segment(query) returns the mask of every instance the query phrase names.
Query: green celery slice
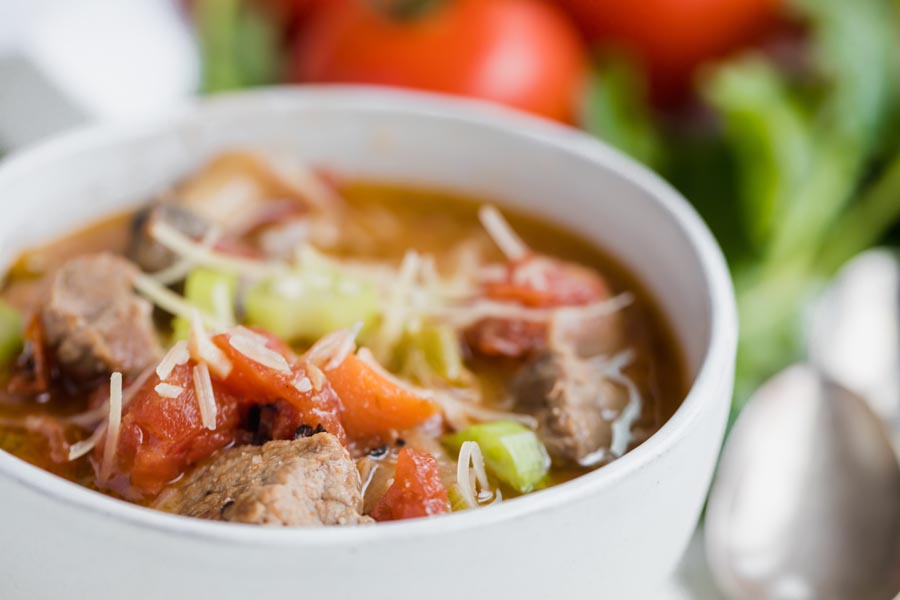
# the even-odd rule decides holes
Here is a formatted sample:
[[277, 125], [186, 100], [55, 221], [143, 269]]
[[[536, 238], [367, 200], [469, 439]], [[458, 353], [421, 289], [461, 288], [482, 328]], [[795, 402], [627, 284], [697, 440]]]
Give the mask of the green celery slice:
[[[194, 269], [187, 277], [184, 286], [184, 295], [186, 300], [200, 311], [212, 317], [225, 326], [234, 325], [236, 321], [235, 308], [237, 289], [237, 276], [233, 274], [204, 268]], [[173, 336], [176, 340], [188, 338], [189, 320], [177, 316], [173, 322]]]
[[13, 360], [20, 350], [22, 345], [23, 339], [24, 320], [20, 312], [6, 302], [0, 301], [0, 364], [4, 364]]
[[550, 460], [545, 448], [535, 433], [521, 424], [511, 421], [495, 421], [471, 426], [461, 431], [444, 437], [443, 441], [446, 446], [457, 452], [464, 441], [474, 441], [478, 444], [484, 456], [486, 468], [494, 477], [521, 493], [526, 493], [534, 490], [546, 476], [550, 465]]
[[334, 271], [316, 269], [257, 283], [249, 289], [244, 300], [245, 317], [248, 324], [261, 327], [290, 342], [315, 340], [338, 329], [350, 327], [361, 321], [366, 326], [371, 325], [379, 314], [379, 304], [377, 294], [371, 285], [350, 279]]

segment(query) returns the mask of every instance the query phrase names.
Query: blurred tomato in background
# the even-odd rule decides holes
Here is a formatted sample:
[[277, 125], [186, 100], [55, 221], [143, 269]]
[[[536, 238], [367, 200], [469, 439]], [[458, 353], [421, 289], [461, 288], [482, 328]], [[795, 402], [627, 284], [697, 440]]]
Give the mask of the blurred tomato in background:
[[578, 25], [593, 43], [605, 46], [617, 46], [630, 54], [648, 71], [656, 97], [669, 102], [685, 97], [689, 90], [692, 76], [697, 67], [710, 59], [722, 57], [759, 39], [776, 21], [784, 0], [560, 0], [559, 4], [568, 9]]
[[494, 101], [562, 122], [579, 123], [584, 113], [586, 81], [590, 72], [603, 78], [605, 68], [599, 57], [614, 55], [633, 64], [640, 88], [648, 87], [656, 107], [678, 107], [692, 100], [694, 74], [701, 65], [749, 46], [773, 28], [784, 0], [646, 0], [637, 2], [614, 0], [187, 0], [201, 34], [207, 66], [207, 92], [269, 82], [321, 82], [389, 85], [448, 93]]
[[575, 27], [557, 7], [537, 0], [482, 0], [373, 2], [365, 0], [336, 0], [316, 11], [299, 31], [289, 59], [288, 72], [290, 80], [298, 82], [348, 82], [392, 85], [469, 96], [499, 102], [559, 121], [572, 121], [587, 65], [586, 51]]

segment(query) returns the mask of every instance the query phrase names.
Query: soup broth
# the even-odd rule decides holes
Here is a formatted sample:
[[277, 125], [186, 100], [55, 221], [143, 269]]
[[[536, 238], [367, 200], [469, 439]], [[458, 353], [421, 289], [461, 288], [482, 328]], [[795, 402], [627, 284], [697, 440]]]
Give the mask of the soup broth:
[[[299, 188], [257, 159], [239, 154], [223, 157], [136, 213], [118, 215], [22, 254], [9, 269], [0, 298], [26, 322], [22, 351], [0, 368], [0, 447], [38, 467], [103, 493], [187, 516], [286, 525], [353, 524], [476, 509], [566, 481], [611, 462], [655, 433], [677, 409], [687, 388], [681, 357], [664, 315], [639, 281], [602, 249], [543, 220], [479, 199], [392, 184], [317, 176], [314, 188]], [[265, 501], [289, 480], [313, 482], [311, 468], [325, 481], [325, 490], [302, 489], [316, 507], [324, 492], [345, 491], [340, 516], [274, 517]], [[152, 335], [152, 348], [133, 347], [141, 335]], [[131, 320], [117, 341], [115, 318]], [[127, 288], [111, 295], [121, 282], [110, 274], [120, 268]], [[151, 332], [129, 327], [145, 316]]]

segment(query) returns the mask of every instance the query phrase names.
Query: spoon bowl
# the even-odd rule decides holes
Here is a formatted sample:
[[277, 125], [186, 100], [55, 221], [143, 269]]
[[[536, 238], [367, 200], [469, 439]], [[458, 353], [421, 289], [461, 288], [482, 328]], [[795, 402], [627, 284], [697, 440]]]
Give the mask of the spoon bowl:
[[735, 598], [820, 599], [891, 599], [900, 589], [900, 468], [883, 425], [864, 400], [807, 365], [789, 367], [758, 390], [745, 409], [728, 439], [707, 509], [706, 544], [711, 567], [722, 588]]
[[895, 443], [900, 450], [900, 255], [891, 249], [877, 248], [863, 253], [847, 263], [812, 306], [808, 321], [808, 354], [813, 364], [829, 377], [861, 395], [881, 418], [893, 431]]

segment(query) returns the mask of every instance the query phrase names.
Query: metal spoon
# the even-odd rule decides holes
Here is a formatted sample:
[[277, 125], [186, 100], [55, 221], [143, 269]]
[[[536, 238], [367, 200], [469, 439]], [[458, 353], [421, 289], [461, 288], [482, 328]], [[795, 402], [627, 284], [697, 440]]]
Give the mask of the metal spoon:
[[726, 593], [736, 598], [875, 600], [892, 598], [900, 588], [900, 468], [882, 423], [860, 397], [821, 375], [814, 367], [798, 364], [782, 372], [759, 389], [744, 410], [729, 437], [708, 504], [705, 541], [711, 569]]
[[814, 304], [810, 312], [808, 340], [808, 353], [813, 363], [829, 377], [861, 395], [894, 432], [894, 440], [900, 450], [900, 258], [895, 252], [885, 249], [874, 249], [861, 254], [848, 263]]

